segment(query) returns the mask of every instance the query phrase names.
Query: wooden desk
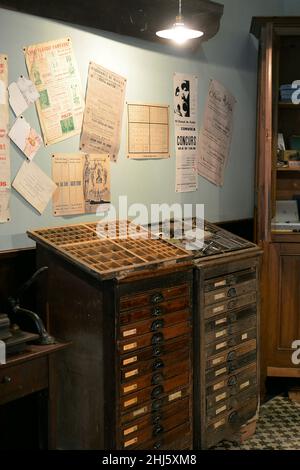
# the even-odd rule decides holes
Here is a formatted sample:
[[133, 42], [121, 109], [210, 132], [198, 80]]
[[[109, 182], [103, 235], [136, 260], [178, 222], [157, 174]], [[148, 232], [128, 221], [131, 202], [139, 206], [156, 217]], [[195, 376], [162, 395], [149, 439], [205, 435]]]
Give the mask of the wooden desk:
[[[55, 365], [56, 353], [68, 347], [69, 343], [58, 343], [58, 344], [47, 346], [30, 345], [25, 352], [9, 357], [6, 364], [0, 366], [0, 406], [26, 396], [40, 391], [40, 413], [46, 416], [46, 421], [48, 421], [48, 448], [55, 448], [56, 424], [53, 417], [56, 417], [56, 406], [57, 406], [55, 382], [52, 378], [52, 372]], [[45, 416], [40, 416], [39, 434], [44, 434], [42, 422]], [[40, 435], [39, 441], [41, 446], [43, 441], [45, 441], [44, 436]]]

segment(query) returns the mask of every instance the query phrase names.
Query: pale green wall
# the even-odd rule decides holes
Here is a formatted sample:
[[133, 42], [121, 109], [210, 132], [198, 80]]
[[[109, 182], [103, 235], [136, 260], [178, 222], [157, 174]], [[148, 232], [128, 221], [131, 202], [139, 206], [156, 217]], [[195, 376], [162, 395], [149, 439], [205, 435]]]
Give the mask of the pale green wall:
[[300, 1], [298, 0], [282, 0], [283, 11], [284, 15], [287, 15], [296, 16], [300, 15]]
[[[255, 147], [257, 43], [250, 35], [249, 31], [252, 15], [282, 15], [282, 0], [223, 0], [225, 10], [220, 31], [216, 37], [204, 44], [201, 50], [193, 56], [178, 50], [94, 30], [89, 30], [53, 21], [0, 9], [0, 52], [9, 55], [9, 80], [12, 81], [26, 72], [22, 48], [27, 45], [59, 38], [68, 35], [72, 37], [84, 89], [86, 84], [88, 64], [91, 60], [128, 78], [127, 100], [141, 102], [172, 103], [172, 77], [174, 72], [196, 73], [199, 77], [199, 122], [201, 122], [210, 77], [219, 80], [235, 94], [237, 101], [232, 149], [223, 188], [217, 188], [199, 176], [199, 192], [187, 194], [175, 194], [175, 167], [173, 125], [171, 136], [172, 159], [165, 161], [129, 161], [125, 158], [126, 150], [126, 118], [123, 123], [122, 144], [118, 163], [112, 165], [112, 202], [117, 203], [118, 195], [128, 195], [129, 203], [141, 202], [146, 203], [204, 203], [207, 218], [213, 221], [240, 219], [253, 216], [253, 191]], [[51, 214], [51, 202], [43, 216], [39, 215], [12, 189], [11, 222], [0, 226], [0, 250], [26, 246], [28, 240], [25, 233], [28, 228], [78, 222], [93, 218], [89, 216], [66, 218], [53, 218]], [[75, 137], [38, 152], [35, 162], [50, 175], [50, 154], [54, 152], [73, 152], [78, 150], [79, 137]], [[12, 176], [15, 176], [23, 161], [22, 153], [12, 144], [11, 149]], [[35, 109], [31, 108], [24, 114], [36, 129], [40, 129]]]

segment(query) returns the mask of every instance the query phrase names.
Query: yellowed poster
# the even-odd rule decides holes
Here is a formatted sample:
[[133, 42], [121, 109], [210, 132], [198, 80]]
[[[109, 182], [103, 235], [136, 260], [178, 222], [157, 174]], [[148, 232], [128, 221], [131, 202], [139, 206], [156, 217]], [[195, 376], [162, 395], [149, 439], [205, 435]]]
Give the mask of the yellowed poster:
[[89, 68], [88, 81], [86, 97], [86, 101], [80, 145], [80, 150], [92, 153], [109, 153], [111, 161], [116, 161], [118, 156], [120, 145], [122, 122], [126, 85], [126, 79], [96, 64], [91, 62]]
[[169, 105], [163, 105], [133, 104], [128, 104], [127, 108], [128, 114], [128, 157], [134, 159], [145, 159], [166, 158], [170, 158], [169, 147]]
[[6, 55], [0, 54], [0, 223], [8, 222], [10, 218], [10, 194], [11, 190], [10, 179], [10, 163], [9, 148], [8, 127], [9, 123], [8, 100], [8, 94], [7, 90], [8, 84], [8, 58]]
[[212, 183], [218, 186], [223, 186], [224, 180], [224, 175], [230, 152], [233, 131], [234, 111], [236, 103], [235, 97], [221, 84], [215, 80], [211, 80], [207, 99], [203, 125], [200, 132], [199, 145], [197, 164], [198, 174], [202, 176]]
[[78, 134], [81, 132], [84, 104], [81, 83], [77, 65], [73, 50], [72, 43], [70, 37], [29, 46], [24, 49], [25, 58], [29, 76], [39, 93], [39, 100], [36, 101], [36, 105], [44, 140], [45, 145], [53, 144]]
[[53, 197], [53, 216], [60, 216], [90, 213], [103, 212], [109, 209], [110, 199], [110, 159], [108, 154], [90, 154], [76, 153], [72, 154], [61, 153], [52, 155], [52, 178], [58, 187]]

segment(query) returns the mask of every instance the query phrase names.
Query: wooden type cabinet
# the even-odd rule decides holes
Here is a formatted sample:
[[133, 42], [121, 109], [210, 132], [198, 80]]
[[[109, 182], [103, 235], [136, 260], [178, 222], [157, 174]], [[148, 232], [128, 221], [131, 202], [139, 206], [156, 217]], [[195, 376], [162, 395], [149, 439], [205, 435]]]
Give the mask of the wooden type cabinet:
[[251, 31], [259, 41], [258, 105], [256, 183], [255, 233], [256, 241], [264, 251], [262, 270], [262, 323], [261, 327], [262, 337], [262, 386], [267, 376], [300, 377], [300, 368], [292, 362], [293, 342], [300, 339], [300, 296], [299, 292], [300, 274], [300, 234], [289, 229], [279, 230], [271, 223], [276, 213], [276, 201], [292, 200], [300, 197], [300, 167], [278, 164], [278, 133], [283, 135], [287, 151], [292, 148], [291, 137], [300, 135], [300, 105], [282, 101], [279, 90], [282, 85], [291, 84], [300, 77], [299, 55], [300, 51], [300, 17], [253, 18]]
[[242, 253], [220, 256], [214, 259], [204, 259], [196, 261], [194, 287], [196, 312], [194, 332], [195, 352], [195, 370], [200, 370], [199, 374], [194, 373], [194, 414], [195, 448], [210, 448], [225, 439], [231, 440], [249, 420], [256, 416], [259, 403], [259, 385], [258, 381], [259, 361], [258, 347], [259, 315], [259, 276], [260, 254], [258, 249], [253, 248]]
[[61, 256], [38, 244], [37, 249], [38, 266], [49, 266], [48, 285], [43, 287], [45, 298], [40, 298], [50, 333], [73, 342], [72, 346], [62, 357], [55, 372], [58, 385], [57, 449], [191, 449], [193, 440], [192, 399], [192, 271], [191, 263], [149, 271], [145, 270], [125, 278], [100, 281], [80, 267], [68, 262]]

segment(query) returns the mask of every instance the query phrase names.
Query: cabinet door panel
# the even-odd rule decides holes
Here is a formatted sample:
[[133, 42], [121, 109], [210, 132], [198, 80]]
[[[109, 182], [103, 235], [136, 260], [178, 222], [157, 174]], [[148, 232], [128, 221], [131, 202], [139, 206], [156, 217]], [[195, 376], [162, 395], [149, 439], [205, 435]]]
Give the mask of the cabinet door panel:
[[300, 339], [300, 257], [300, 253], [297, 255], [280, 255], [280, 301], [279, 320], [280, 324], [279, 335], [279, 349], [287, 349], [292, 350], [291, 346], [294, 341]]

